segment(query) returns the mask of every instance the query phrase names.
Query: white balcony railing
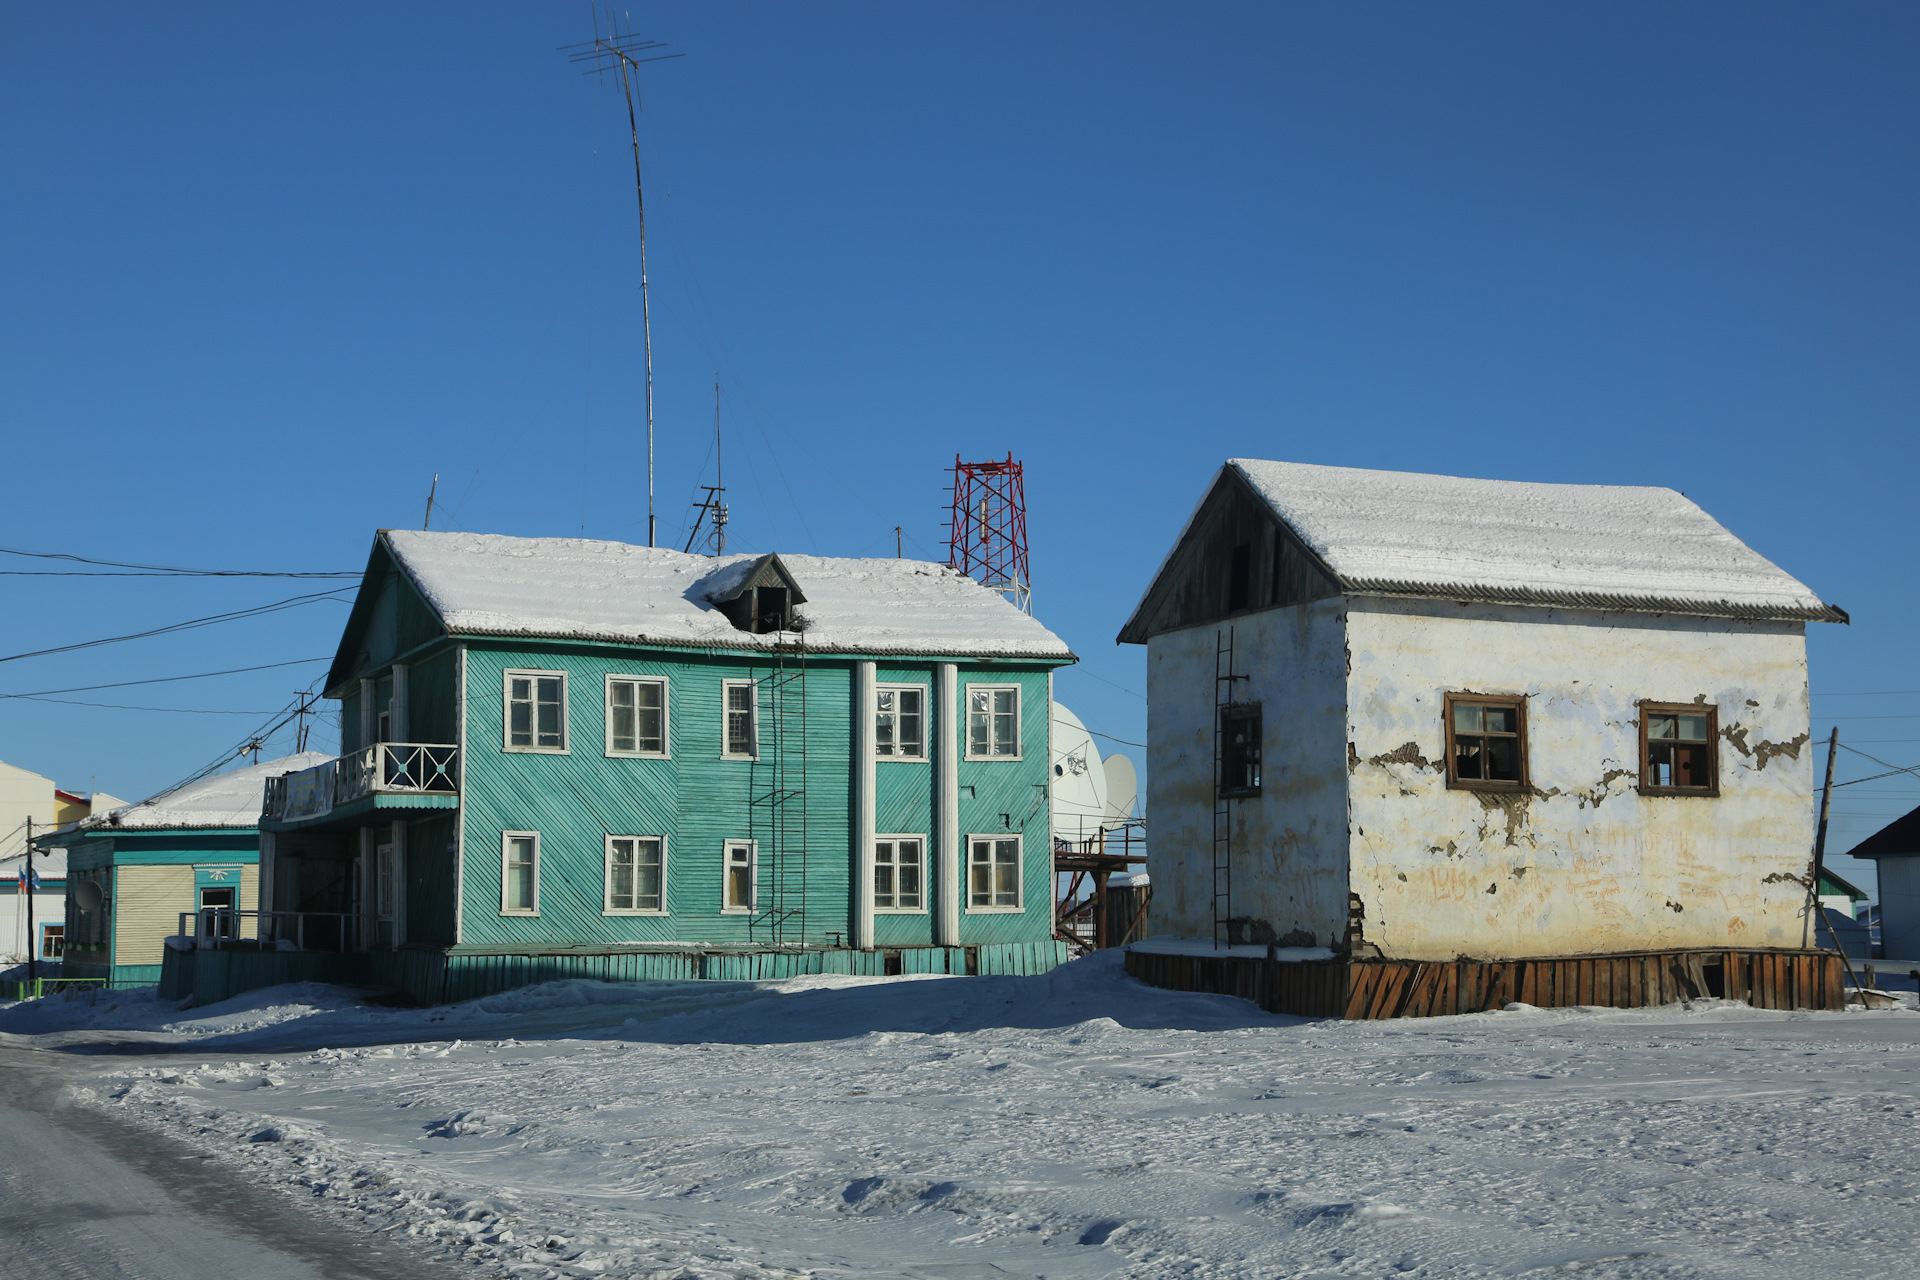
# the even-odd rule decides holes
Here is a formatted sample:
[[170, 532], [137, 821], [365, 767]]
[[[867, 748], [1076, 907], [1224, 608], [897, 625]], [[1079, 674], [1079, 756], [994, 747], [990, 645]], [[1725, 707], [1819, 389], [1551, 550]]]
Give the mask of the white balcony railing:
[[459, 794], [459, 748], [445, 744], [376, 743], [315, 767], [266, 780], [263, 817], [286, 821], [323, 817], [337, 807], [373, 794]]

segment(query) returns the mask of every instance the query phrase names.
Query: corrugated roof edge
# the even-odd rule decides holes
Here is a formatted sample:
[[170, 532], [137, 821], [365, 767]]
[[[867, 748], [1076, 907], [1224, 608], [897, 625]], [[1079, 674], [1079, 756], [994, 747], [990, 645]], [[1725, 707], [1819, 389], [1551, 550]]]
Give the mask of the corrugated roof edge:
[[1474, 603], [1506, 603], [1759, 620], [1850, 623], [1850, 616], [1839, 607], [1823, 603], [1819, 609], [1788, 605], [1773, 606], [1599, 592], [1578, 592], [1523, 588], [1503, 588], [1457, 583], [1434, 584], [1374, 579], [1341, 579], [1346, 594], [1418, 598], [1435, 598]]
[[[731, 650], [745, 652], [770, 652], [791, 641], [768, 640], [758, 644], [755, 633], [741, 633], [739, 637], [713, 641], [685, 637], [662, 639], [614, 633], [584, 634], [578, 631], [558, 632], [511, 628], [493, 629], [449, 624], [449, 635], [454, 638], [515, 638], [567, 640], [575, 642], [632, 645], [657, 645], [664, 648]], [[850, 646], [816, 647], [808, 645], [808, 655], [993, 659], [1079, 663], [1079, 657], [1064, 645], [1056, 650], [971, 651], [954, 648], [931, 649], [917, 646]], [[768, 633], [788, 636], [797, 633]]]

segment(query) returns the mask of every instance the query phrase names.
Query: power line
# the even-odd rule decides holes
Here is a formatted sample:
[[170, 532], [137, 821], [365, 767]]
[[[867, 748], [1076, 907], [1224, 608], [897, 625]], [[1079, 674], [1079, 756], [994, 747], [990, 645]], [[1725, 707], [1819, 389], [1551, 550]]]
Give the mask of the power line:
[[17, 698], [53, 704], [95, 708], [187, 714], [259, 716], [267, 713], [255, 710], [240, 710], [236, 711], [180, 708], [169, 708], [115, 704], [22, 695], [12, 695]]
[[0, 694], [0, 699], [38, 699], [60, 694], [176, 682], [246, 673], [330, 660], [324, 656], [310, 659], [293, 660], [244, 668], [169, 677], [111, 683], [26, 693]]
[[260, 616], [324, 599], [338, 599], [342, 587], [331, 591], [295, 597], [276, 603], [178, 623], [146, 631], [0, 657], [0, 663], [68, 652], [115, 643], [151, 637], [216, 624], [222, 622]]
[[[33, 558], [65, 561], [140, 572], [136, 574], [97, 574], [74, 571], [59, 573], [44, 571], [38, 576], [174, 576], [319, 579], [359, 579], [362, 574], [341, 572], [202, 570], [111, 561], [91, 558], [69, 553], [47, 553], [0, 547], [0, 553]], [[33, 576], [30, 571], [0, 570], [4, 574]]]

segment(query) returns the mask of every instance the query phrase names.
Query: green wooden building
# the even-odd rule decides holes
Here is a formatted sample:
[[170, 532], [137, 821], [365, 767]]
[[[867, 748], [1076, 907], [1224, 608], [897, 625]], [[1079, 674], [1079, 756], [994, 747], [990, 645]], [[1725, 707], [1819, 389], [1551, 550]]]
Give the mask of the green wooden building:
[[259, 807], [265, 778], [324, 763], [326, 755], [309, 752], [231, 770], [70, 824], [34, 841], [41, 848], [65, 851], [68, 891], [65, 899], [63, 977], [109, 979], [117, 985], [151, 984], [160, 981], [168, 937], [182, 935], [181, 916], [192, 915], [185, 937], [205, 929], [243, 941], [255, 938], [257, 920], [233, 914], [256, 901], [259, 859]]
[[[544, 977], [771, 976], [807, 972], [1031, 972], [1064, 958], [1053, 937], [1049, 816], [1051, 672], [1074, 658], [1061, 640], [995, 593], [948, 567], [914, 561], [764, 556], [707, 557], [598, 541], [385, 530], [378, 537], [327, 683], [341, 707], [342, 756], [267, 783], [262, 829], [262, 926], [277, 939], [302, 930], [301, 952], [335, 948], [368, 975], [430, 999], [454, 998]], [[284, 967], [291, 962], [201, 955], [200, 966]], [[195, 979], [204, 997], [252, 977]]]

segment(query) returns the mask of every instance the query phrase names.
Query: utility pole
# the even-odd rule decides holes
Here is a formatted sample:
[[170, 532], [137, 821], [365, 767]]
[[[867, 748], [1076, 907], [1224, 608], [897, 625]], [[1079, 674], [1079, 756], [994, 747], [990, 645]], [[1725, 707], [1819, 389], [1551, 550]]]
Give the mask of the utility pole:
[[644, 40], [630, 33], [620, 35], [610, 10], [608, 36], [602, 39], [597, 32], [594, 41], [562, 47], [571, 62], [587, 66], [583, 74], [599, 76], [617, 69], [628, 106], [635, 177], [640, 243], [640, 289], [642, 298], [648, 491], [648, 547], [656, 546], [653, 379], [642, 172], [637, 132], [638, 65], [683, 56], [679, 54], [660, 54], [642, 59], [633, 55], [664, 48], [664, 42]]
[[896, 536], [896, 559], [903, 559], [902, 532], [902, 526], [896, 526], [895, 530]]
[[425, 517], [423, 521], [423, 531], [429, 530], [430, 526], [431, 515], [437, 490], [438, 474], [435, 472], [426, 505]]
[[39, 948], [35, 934], [35, 917], [33, 896], [34, 876], [31, 860], [33, 849], [33, 819], [29, 816], [25, 823], [26, 837], [25, 849], [19, 884], [26, 896], [26, 922], [28, 961], [28, 982], [37, 982], [37, 957]]

